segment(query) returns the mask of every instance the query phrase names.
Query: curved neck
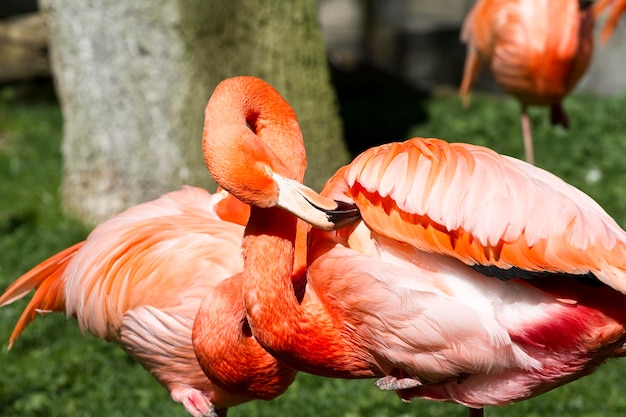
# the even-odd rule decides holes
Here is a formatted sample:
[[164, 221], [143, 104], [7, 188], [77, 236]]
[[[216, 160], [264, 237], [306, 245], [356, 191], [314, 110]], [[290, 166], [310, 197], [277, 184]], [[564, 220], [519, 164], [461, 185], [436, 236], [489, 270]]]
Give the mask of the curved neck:
[[220, 174], [223, 167], [214, 163], [224, 161], [232, 151], [239, 156], [241, 166], [252, 166], [256, 161], [257, 154], [251, 151], [256, 147], [267, 149], [276, 157], [273, 161], [279, 165], [283, 165], [292, 173], [289, 177], [302, 182], [306, 168], [306, 154], [301, 132], [295, 112], [276, 90], [268, 84], [253, 77], [237, 77], [223, 81], [217, 86], [206, 107], [203, 140], [203, 149], [206, 163], [212, 175]]
[[238, 274], [223, 281], [206, 295], [198, 311], [194, 323], [192, 339], [195, 353], [202, 370], [211, 381], [221, 388], [231, 393], [228, 406], [254, 399], [271, 400], [284, 392], [295, 379], [296, 370], [280, 362], [273, 357], [258, 344], [247, 325], [244, 303], [241, 297], [242, 275]]
[[298, 291], [294, 290], [294, 262], [300, 275], [305, 265], [306, 245], [299, 245], [299, 257], [295, 256], [297, 221], [293, 215], [273, 207], [277, 204], [279, 190], [269, 171], [297, 181], [303, 181], [306, 164], [304, 144], [295, 113], [284, 99], [269, 84], [253, 77], [238, 77], [221, 82], [215, 90], [206, 108], [203, 143], [205, 161], [211, 174], [218, 184], [252, 207], [243, 242], [244, 272], [243, 296], [251, 330], [261, 345], [279, 358], [299, 369], [322, 375], [339, 377], [372, 376], [367, 367], [362, 364], [348, 338], [344, 337], [336, 325], [340, 320], [335, 321], [304, 280], [299, 281]]
[[262, 209], [253, 207], [243, 243], [244, 268], [243, 294], [251, 330], [261, 345], [276, 357], [299, 370], [323, 376], [347, 378], [363, 378], [375, 376], [358, 352], [341, 330], [310, 286], [306, 286], [303, 295], [294, 289], [293, 271], [297, 222], [295, 217], [279, 209]]

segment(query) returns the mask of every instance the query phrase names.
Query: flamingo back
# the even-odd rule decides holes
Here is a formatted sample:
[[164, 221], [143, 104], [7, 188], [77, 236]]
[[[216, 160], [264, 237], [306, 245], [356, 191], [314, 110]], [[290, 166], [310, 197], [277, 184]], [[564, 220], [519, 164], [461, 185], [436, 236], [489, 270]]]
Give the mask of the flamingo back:
[[366, 223], [377, 232], [425, 251], [452, 256], [470, 265], [490, 265], [503, 269], [516, 268], [529, 271], [583, 275], [589, 273], [619, 291], [626, 292], [626, 283], [622, 277], [626, 268], [626, 261], [623, 255], [626, 245], [626, 234], [598, 204], [579, 190], [546, 171], [521, 161], [498, 154], [486, 148], [465, 144], [452, 144], [436, 139], [414, 138], [405, 142], [385, 145], [365, 151], [344, 171], [345, 191], [357, 204]]

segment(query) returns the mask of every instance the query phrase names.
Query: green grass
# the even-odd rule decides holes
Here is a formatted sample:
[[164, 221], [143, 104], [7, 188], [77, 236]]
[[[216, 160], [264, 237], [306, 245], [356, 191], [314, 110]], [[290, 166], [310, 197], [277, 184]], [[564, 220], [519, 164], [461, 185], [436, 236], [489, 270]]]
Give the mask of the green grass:
[[[116, 346], [82, 334], [74, 321], [57, 314], [38, 319], [28, 327], [11, 351], [7, 351], [7, 338], [24, 305], [23, 301], [0, 310], [0, 417], [151, 416], [186, 416], [184, 409], [170, 400], [166, 391]], [[10, 92], [0, 90], [0, 290], [41, 260], [85, 237], [88, 230], [79, 222], [64, 216], [59, 207], [61, 114], [54, 102], [25, 102], [12, 98]], [[545, 109], [533, 109], [537, 164], [561, 176], [593, 196], [622, 224], [626, 225], [626, 187], [622, 180], [626, 167], [626, 96], [609, 100], [578, 96], [566, 101], [572, 125], [569, 131], [549, 126]], [[394, 394], [375, 389], [370, 381], [348, 381], [324, 379], [302, 374], [286, 394], [272, 402], [253, 402], [232, 409], [229, 416], [313, 416], [317, 417], [400, 416], [466, 416], [466, 411], [460, 406], [417, 400], [411, 404], [402, 403]], [[406, 135], [432, 136], [487, 145], [503, 153], [519, 157], [523, 155], [519, 125], [519, 107], [513, 100], [479, 96], [475, 97], [470, 110], [464, 110], [453, 95], [442, 95], [418, 104], [426, 114], [425, 122], [411, 126]], [[487, 409], [488, 416], [622, 416], [626, 414], [626, 384], [621, 381], [626, 372], [626, 361], [612, 361], [590, 376], [534, 399], [507, 407]], [[601, 172], [601, 178], [594, 182], [586, 179], [590, 171]], [[391, 139], [380, 137], [381, 143]]]

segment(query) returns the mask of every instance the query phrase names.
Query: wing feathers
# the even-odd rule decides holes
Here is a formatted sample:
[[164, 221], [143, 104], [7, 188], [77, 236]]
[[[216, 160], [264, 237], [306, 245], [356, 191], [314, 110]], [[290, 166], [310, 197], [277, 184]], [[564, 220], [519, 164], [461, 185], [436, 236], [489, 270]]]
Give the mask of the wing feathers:
[[550, 173], [518, 160], [500, 155], [486, 148], [464, 144], [450, 144], [437, 139], [414, 138], [405, 142], [381, 146], [360, 154], [345, 172], [345, 180], [368, 225], [378, 232], [413, 245], [419, 249], [453, 256], [469, 264], [495, 265], [501, 268], [515, 267], [535, 271], [563, 272], [575, 274], [593, 273], [606, 283], [624, 291], [626, 287], [616, 276], [626, 270], [626, 260], [621, 255], [626, 247], [625, 233], [598, 204], [585, 194]]

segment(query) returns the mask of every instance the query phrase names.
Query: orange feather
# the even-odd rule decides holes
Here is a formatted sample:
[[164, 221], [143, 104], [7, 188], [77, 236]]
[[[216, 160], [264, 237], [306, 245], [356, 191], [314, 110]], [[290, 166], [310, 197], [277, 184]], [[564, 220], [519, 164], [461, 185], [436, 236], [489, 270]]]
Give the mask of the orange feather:
[[594, 14], [597, 19], [605, 10], [610, 9], [607, 18], [601, 33], [601, 38], [602, 42], [606, 42], [609, 40], [618, 24], [621, 16], [626, 10], [626, 0], [598, 0], [594, 5]]

